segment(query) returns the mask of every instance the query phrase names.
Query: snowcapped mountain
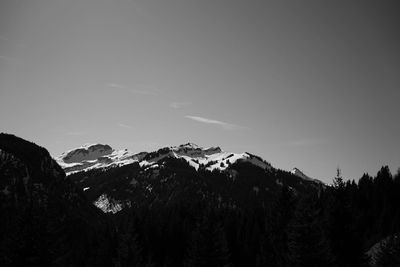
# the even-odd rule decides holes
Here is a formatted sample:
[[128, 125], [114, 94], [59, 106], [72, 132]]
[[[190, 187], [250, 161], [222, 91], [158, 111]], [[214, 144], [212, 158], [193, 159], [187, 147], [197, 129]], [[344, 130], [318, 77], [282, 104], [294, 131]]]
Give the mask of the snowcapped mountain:
[[121, 166], [133, 163], [134, 162], [141, 161], [146, 154], [148, 153], [144, 152], [135, 154], [130, 152], [127, 150], [118, 150], [112, 149], [109, 145], [97, 144], [92, 144], [88, 145], [84, 145], [78, 148], [67, 151], [62, 154], [56, 158], [57, 163], [62, 167], [67, 174], [69, 174], [81, 171], [86, 171], [92, 169], [104, 168], [112, 166]]
[[249, 162], [254, 165], [266, 169], [272, 168], [270, 164], [259, 157], [251, 154], [247, 152], [243, 153], [231, 153], [222, 151], [220, 147], [214, 147], [204, 148], [192, 143], [188, 143], [179, 146], [165, 147], [153, 152], [149, 152], [133, 153], [127, 150], [118, 150], [112, 149], [109, 145], [97, 144], [87, 145], [68, 151], [64, 153], [56, 159], [58, 163], [64, 170], [68, 174], [95, 169], [99, 169], [114, 166], [123, 166], [137, 161], [141, 167], [158, 167], [157, 162], [167, 157], [185, 159], [189, 164], [197, 170], [202, 166], [211, 171], [215, 169], [224, 170], [230, 165], [238, 161], [245, 162]]
[[255, 198], [264, 205], [271, 199], [275, 198], [277, 193], [285, 186], [297, 193], [301, 194], [314, 190], [319, 190], [320, 185], [297, 169], [293, 172], [288, 172], [276, 169], [263, 159], [247, 152], [241, 153], [232, 153], [223, 151], [220, 147], [211, 147], [205, 148], [192, 143], [188, 143], [177, 146], [164, 147], [156, 151], [136, 153], [126, 150], [115, 150], [108, 145], [100, 144], [86, 145], [63, 153], [57, 161], [67, 174], [69, 179], [82, 189], [87, 198], [97, 207], [106, 213], [117, 213], [124, 209], [149, 205], [167, 205], [180, 202], [194, 202], [206, 199], [210, 203], [217, 205], [246, 205]]

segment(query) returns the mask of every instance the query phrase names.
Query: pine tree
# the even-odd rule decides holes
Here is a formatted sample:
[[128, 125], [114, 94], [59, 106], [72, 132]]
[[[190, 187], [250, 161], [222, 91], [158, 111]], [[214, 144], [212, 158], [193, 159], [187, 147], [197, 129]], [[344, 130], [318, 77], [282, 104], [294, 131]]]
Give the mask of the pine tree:
[[361, 239], [357, 231], [354, 218], [352, 212], [351, 204], [347, 192], [346, 184], [344, 182], [339, 168], [337, 174], [333, 181], [333, 185], [331, 193], [331, 198], [328, 209], [329, 212], [328, 217], [328, 229], [327, 229], [330, 241], [330, 246], [335, 258], [335, 264], [342, 267], [347, 267], [366, 266], [367, 262], [367, 259], [364, 254]]
[[337, 171], [336, 177], [334, 177], [333, 182], [333, 187], [339, 192], [344, 189], [345, 185], [341, 172], [341, 170], [338, 166]]

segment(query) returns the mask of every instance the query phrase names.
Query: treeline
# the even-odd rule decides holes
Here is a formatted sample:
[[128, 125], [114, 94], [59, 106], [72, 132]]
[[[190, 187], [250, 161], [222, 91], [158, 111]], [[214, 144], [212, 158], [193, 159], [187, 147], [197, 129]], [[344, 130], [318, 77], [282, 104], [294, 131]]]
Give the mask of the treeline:
[[[145, 170], [134, 164], [108, 170], [97, 170], [70, 176], [66, 179], [59, 166], [52, 162], [47, 151], [16, 137], [0, 134], [1, 163], [0, 170], [0, 266], [100, 266], [209, 267], [307, 267], [348, 267], [369, 266], [372, 262], [376, 267], [400, 266], [400, 172], [393, 176], [388, 167], [383, 167], [374, 178], [366, 174], [356, 182], [343, 179], [339, 170], [330, 187], [303, 180], [287, 172], [273, 169], [269, 171], [246, 164], [233, 164], [227, 172], [195, 170], [184, 160], [166, 159], [160, 169]], [[130, 206], [115, 214], [104, 214], [90, 203], [105, 191], [116, 193], [111, 197], [129, 197]], [[84, 192], [78, 188], [92, 187]]]
[[[283, 185], [277, 198], [267, 205], [255, 204], [244, 207], [220, 206], [205, 199], [201, 201], [176, 203], [168, 206], [154, 203], [148, 207], [127, 209], [111, 217], [116, 226], [114, 240], [116, 249], [115, 260], [120, 266], [292, 266], [369, 266], [371, 260], [366, 252], [377, 242], [400, 231], [400, 177], [399, 172], [393, 177], [388, 167], [383, 167], [374, 178], [366, 174], [358, 181], [344, 181], [339, 170], [333, 181], [333, 185], [305, 194], [300, 194], [288, 187]], [[387, 242], [382, 251], [376, 255], [375, 262], [380, 266], [400, 266], [399, 258], [398, 239], [391, 238], [391, 242]]]

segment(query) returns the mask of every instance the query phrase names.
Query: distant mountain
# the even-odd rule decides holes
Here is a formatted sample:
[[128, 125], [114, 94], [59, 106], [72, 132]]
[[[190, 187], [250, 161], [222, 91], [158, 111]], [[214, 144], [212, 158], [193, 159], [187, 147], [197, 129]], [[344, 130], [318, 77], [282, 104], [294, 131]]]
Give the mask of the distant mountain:
[[127, 150], [116, 150], [107, 145], [99, 144], [83, 146], [64, 153], [56, 160], [67, 173], [70, 179], [76, 183], [96, 206], [105, 212], [116, 213], [127, 207], [146, 205], [151, 205], [156, 202], [166, 205], [176, 202], [191, 201], [207, 198], [210, 203], [230, 205], [247, 205], [255, 201], [262, 205], [268, 202], [283, 186], [287, 186], [298, 193], [303, 193], [318, 189], [322, 183], [304, 175], [299, 171], [292, 173], [276, 169], [260, 157], [249, 153], [235, 153], [225, 152], [219, 147], [204, 148], [192, 143], [177, 146], [165, 147], [153, 152], [133, 153]]
[[222, 151], [219, 147], [204, 148], [192, 143], [188, 143], [179, 146], [165, 147], [153, 152], [149, 152], [133, 153], [127, 150], [117, 150], [113, 149], [108, 145], [99, 144], [87, 145], [68, 151], [55, 159], [67, 174], [94, 169], [104, 168], [114, 166], [123, 166], [137, 161], [141, 166], [154, 167], [158, 161], [168, 157], [177, 158], [182, 158], [197, 170], [204, 165], [206, 169], [211, 171], [215, 169], [224, 170], [230, 165], [238, 161], [245, 162], [249, 162], [264, 169], [271, 168], [271, 165], [259, 157], [248, 153], [230, 153]]
[[136, 154], [132, 153], [127, 150], [116, 150], [112, 149], [109, 145], [97, 144], [92, 144], [90, 145], [85, 145], [75, 149], [70, 150], [55, 158], [57, 162], [64, 170], [68, 174], [69, 174], [81, 171], [85, 171], [93, 169], [104, 168], [112, 166], [121, 166], [142, 160], [147, 153], [145, 152]]

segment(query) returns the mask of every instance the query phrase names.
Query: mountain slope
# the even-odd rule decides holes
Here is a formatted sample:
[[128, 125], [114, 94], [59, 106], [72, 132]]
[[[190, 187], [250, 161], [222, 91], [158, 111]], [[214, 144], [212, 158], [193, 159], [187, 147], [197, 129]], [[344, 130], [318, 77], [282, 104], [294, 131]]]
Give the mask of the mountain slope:
[[322, 184], [323, 186], [323, 182], [319, 180], [311, 178], [303, 173], [300, 169], [296, 168], [293, 168], [290, 172], [294, 175], [304, 180], [309, 181], [310, 181]]
[[[261, 205], [266, 205], [282, 187], [287, 186], [298, 193], [303, 193], [313, 190], [318, 190], [319, 184], [312, 180], [288, 172], [277, 170], [261, 158], [249, 153], [230, 153], [222, 151], [219, 147], [203, 148], [191, 143], [178, 146], [166, 147], [153, 152], [135, 154], [125, 150], [108, 150], [106, 154], [90, 148], [94, 146], [83, 147], [68, 152], [59, 157], [58, 161], [69, 173], [69, 178], [77, 184], [94, 204], [104, 212], [116, 213], [126, 208], [156, 204], [169, 205], [173, 203], [199, 201], [206, 198], [209, 203], [229, 205], [248, 205], [255, 202]], [[81, 155], [81, 149], [85, 149], [85, 158], [79, 156], [80, 162], [71, 163], [77, 165], [72, 169], [70, 163], [66, 163], [65, 155]], [[95, 145], [101, 150], [108, 145]], [[100, 155], [96, 160], [93, 155]]]
[[[0, 266], [47, 266], [51, 265], [62, 266], [89, 266], [93, 264], [110, 264], [112, 249], [105, 246], [90, 247], [90, 244], [109, 244], [105, 240], [109, 234], [107, 234], [107, 224], [103, 215], [88, 202], [82, 191], [73, 184], [45, 149], [15, 136], [6, 134], [0, 134], [0, 213], [2, 217], [0, 221]], [[103, 249], [111, 252], [104, 253]], [[79, 233], [76, 229], [80, 229]]]
[[110, 146], [101, 144], [87, 145], [66, 152], [55, 159], [67, 174], [94, 169], [105, 168], [113, 166], [121, 166], [137, 162], [142, 166], [150, 166], [154, 165], [159, 161], [167, 157], [180, 158], [184, 159], [193, 167], [197, 170], [202, 166], [211, 171], [215, 169], [224, 170], [230, 165], [238, 161], [246, 161], [262, 168], [269, 168], [272, 166], [259, 157], [248, 153], [228, 153], [223, 151], [218, 147], [203, 148], [191, 143], [187, 143], [179, 146], [165, 147], [153, 152], [133, 153], [127, 150], [113, 150]]

